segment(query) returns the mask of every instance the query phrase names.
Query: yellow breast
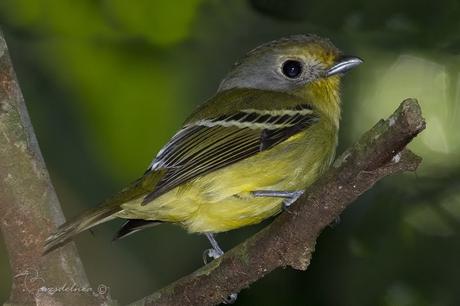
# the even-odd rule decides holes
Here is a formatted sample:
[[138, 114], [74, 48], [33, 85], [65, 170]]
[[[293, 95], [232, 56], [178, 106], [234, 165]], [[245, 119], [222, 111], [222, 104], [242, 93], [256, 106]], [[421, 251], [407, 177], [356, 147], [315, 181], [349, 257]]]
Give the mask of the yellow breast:
[[336, 130], [326, 130], [321, 124], [316, 124], [306, 131], [299, 133], [271, 149], [222, 169], [213, 172], [200, 177], [187, 184], [180, 186], [164, 194], [147, 205], [142, 206], [136, 201], [124, 204], [124, 210], [119, 217], [128, 218], [139, 218], [179, 223], [185, 227], [189, 232], [221, 232], [260, 222], [265, 219], [280, 212], [282, 205], [282, 198], [255, 198], [250, 192], [257, 190], [293, 191], [303, 190], [313, 182], [330, 163], [335, 150], [336, 140]]

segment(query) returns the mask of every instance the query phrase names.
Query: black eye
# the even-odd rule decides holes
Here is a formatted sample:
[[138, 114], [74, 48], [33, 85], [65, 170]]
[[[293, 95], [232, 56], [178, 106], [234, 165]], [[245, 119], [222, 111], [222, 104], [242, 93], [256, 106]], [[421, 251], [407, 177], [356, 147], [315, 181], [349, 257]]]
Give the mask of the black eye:
[[298, 77], [302, 72], [302, 63], [296, 60], [288, 60], [283, 63], [282, 70], [283, 74], [289, 78], [291, 78], [293, 79]]

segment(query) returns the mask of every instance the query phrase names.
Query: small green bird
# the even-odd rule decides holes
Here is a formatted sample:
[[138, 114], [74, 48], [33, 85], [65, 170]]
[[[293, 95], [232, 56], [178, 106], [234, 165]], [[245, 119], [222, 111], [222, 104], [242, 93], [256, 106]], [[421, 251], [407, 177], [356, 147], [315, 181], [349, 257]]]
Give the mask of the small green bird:
[[99, 206], [64, 224], [46, 240], [45, 253], [67, 243], [74, 235], [115, 218], [128, 219], [116, 235], [117, 239], [149, 227], [166, 222], [179, 224], [192, 233], [204, 233], [210, 241], [212, 246], [207, 255], [215, 259], [224, 253], [215, 241], [213, 234], [257, 223], [276, 214], [293, 203], [329, 166], [334, 158], [341, 110], [340, 95], [340, 78], [346, 72], [363, 62], [358, 57], [344, 56], [329, 40], [313, 35], [296, 35], [279, 39], [262, 45], [251, 51], [235, 65], [221, 83], [216, 94], [194, 112], [185, 122], [183, 126], [159, 152], [142, 177]]

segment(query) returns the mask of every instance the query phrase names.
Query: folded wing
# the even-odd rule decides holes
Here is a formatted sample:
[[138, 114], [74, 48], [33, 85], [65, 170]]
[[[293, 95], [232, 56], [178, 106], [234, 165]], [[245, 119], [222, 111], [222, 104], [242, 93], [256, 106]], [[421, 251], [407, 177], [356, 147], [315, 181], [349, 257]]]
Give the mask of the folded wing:
[[197, 177], [227, 166], [269, 149], [299, 132], [304, 130], [320, 119], [308, 104], [301, 104], [296, 106], [283, 109], [268, 110], [244, 109], [240, 111], [228, 114], [222, 114], [215, 118], [203, 119], [187, 124], [182, 130], [177, 133], [158, 155], [150, 167], [149, 171], [165, 170], [165, 174], [156, 186], [154, 190], [145, 197], [143, 203], [145, 204], [168, 191]]

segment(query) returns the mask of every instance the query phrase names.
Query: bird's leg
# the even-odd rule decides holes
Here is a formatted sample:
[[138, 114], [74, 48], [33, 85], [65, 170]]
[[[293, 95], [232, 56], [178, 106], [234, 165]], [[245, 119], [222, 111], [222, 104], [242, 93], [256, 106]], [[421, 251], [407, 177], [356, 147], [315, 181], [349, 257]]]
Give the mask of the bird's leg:
[[[284, 191], [262, 190], [259, 190], [251, 192], [253, 196], [258, 197], [270, 197], [283, 198], [283, 209], [285, 210], [297, 200], [301, 196], [304, 194], [304, 190], [292, 191]], [[207, 264], [208, 257], [214, 259], [221, 257], [224, 253], [218, 244], [213, 234], [211, 233], [205, 233], [205, 234], [211, 245], [213, 249], [209, 249], [204, 252], [203, 257], [204, 263]], [[238, 295], [237, 293], [233, 293], [223, 300], [225, 304], [233, 304], [237, 299]]]
[[283, 209], [286, 210], [291, 205], [301, 196], [304, 194], [304, 190], [292, 191], [285, 191], [263, 190], [256, 190], [258, 191], [253, 191], [252, 194], [256, 197], [272, 197], [283, 198]]
[[223, 255], [224, 253], [220, 247], [215, 239], [214, 235], [211, 233], [205, 233], [206, 236], [210, 243], [212, 247], [212, 249], [208, 249], [204, 252], [203, 257], [204, 263], [207, 264], [207, 259], [208, 257], [214, 259], [216, 259]]
[[[207, 258], [217, 259], [217, 258], [221, 257], [224, 253], [218, 244], [213, 234], [211, 233], [205, 233], [206, 236], [210, 243], [213, 249], [209, 249], [204, 252], [203, 257], [204, 263], [207, 264]], [[228, 297], [223, 300], [224, 304], [233, 304], [237, 300], [238, 294], [236, 293], [231, 293]]]

